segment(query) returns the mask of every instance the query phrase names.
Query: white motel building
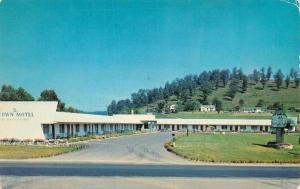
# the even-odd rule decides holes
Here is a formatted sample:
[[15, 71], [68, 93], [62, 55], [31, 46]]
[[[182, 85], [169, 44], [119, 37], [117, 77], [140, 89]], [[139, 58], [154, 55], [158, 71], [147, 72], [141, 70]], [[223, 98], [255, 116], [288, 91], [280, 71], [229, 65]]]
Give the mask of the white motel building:
[[[171, 131], [184, 130], [204, 132], [212, 128], [216, 131], [225, 131], [240, 132], [244, 131], [253, 132], [271, 132], [271, 120], [267, 119], [181, 119], [157, 119], [154, 115], [144, 114], [133, 114], [135, 115], [126, 114], [109, 116], [78, 113], [56, 112], [57, 102], [30, 101], [26, 102], [22, 101], [16, 101], [12, 102], [2, 101], [0, 104], [0, 139], [6, 138], [27, 139], [54, 139], [78, 136], [83, 136], [95, 134], [102, 134], [114, 132], [120, 132], [136, 130], [145, 130], [152, 131], [169, 130]], [[292, 127], [290, 131], [294, 131], [296, 127]]]

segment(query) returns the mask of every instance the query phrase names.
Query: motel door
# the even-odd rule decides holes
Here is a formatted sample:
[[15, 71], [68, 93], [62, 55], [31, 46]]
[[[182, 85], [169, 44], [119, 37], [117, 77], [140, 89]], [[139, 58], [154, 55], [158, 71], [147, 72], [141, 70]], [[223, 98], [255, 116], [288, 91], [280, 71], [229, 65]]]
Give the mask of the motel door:
[[71, 126], [71, 136], [74, 136], [74, 128], [72, 123]]
[[70, 135], [70, 124], [67, 124], [67, 137], [71, 136]]
[[144, 129], [149, 129], [149, 126], [147, 122], [145, 123], [144, 124]]
[[235, 126], [235, 131], [238, 131], [238, 126]]
[[143, 125], [139, 124], [137, 125], [136, 126], [136, 130], [140, 131], [142, 127], [142, 126]]
[[172, 131], [176, 130], [175, 129], [175, 126], [173, 124], [172, 126]]
[[53, 123], [52, 126], [52, 139], [55, 139], [55, 127]]

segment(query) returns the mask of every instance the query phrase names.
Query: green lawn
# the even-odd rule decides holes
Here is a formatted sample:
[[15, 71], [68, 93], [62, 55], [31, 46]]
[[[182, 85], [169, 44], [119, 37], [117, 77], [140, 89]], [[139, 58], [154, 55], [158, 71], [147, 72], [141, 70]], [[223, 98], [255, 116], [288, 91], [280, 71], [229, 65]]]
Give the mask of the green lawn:
[[193, 134], [187, 137], [185, 136], [176, 138], [175, 147], [171, 147], [171, 142], [166, 144], [166, 148], [184, 157], [194, 160], [216, 162], [226, 162], [257, 163], [261, 162], [270, 163], [300, 163], [300, 146], [298, 143], [299, 134], [293, 134], [285, 135], [285, 141], [294, 145], [294, 150], [282, 150], [271, 148], [265, 146], [268, 141], [275, 141], [275, 135], [267, 134], [241, 133], [230, 134], [226, 133], [225, 135], [217, 134]]
[[174, 118], [193, 119], [271, 119], [271, 116], [273, 116], [269, 113], [258, 113], [254, 114], [244, 113], [219, 113], [221, 114], [216, 113], [212, 113], [194, 112], [178, 112], [180, 113], [172, 114], [156, 114], [156, 117], [159, 118]]
[[56, 147], [38, 146], [18, 145], [0, 145], [0, 159], [21, 159], [36, 158], [53, 156], [61, 154], [70, 152], [79, 149], [79, 146], [74, 146]]

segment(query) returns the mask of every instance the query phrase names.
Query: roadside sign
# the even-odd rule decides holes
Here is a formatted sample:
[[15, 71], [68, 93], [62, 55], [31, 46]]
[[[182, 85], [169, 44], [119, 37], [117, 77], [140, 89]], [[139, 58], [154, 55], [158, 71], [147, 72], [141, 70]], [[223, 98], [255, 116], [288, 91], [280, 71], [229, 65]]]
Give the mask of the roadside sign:
[[288, 119], [286, 115], [281, 111], [279, 110], [280, 111], [276, 111], [274, 115], [273, 114], [271, 122], [272, 126], [272, 127], [277, 128], [285, 128], [287, 125]]

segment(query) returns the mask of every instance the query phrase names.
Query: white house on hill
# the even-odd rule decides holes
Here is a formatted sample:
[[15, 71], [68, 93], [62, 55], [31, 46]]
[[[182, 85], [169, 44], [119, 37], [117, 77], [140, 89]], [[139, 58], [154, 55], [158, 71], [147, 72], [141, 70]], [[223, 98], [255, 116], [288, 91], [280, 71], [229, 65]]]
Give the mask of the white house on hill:
[[201, 105], [200, 107], [200, 111], [203, 112], [215, 112], [216, 110], [216, 109], [215, 105]]

